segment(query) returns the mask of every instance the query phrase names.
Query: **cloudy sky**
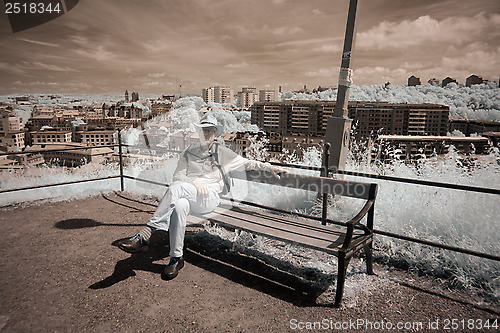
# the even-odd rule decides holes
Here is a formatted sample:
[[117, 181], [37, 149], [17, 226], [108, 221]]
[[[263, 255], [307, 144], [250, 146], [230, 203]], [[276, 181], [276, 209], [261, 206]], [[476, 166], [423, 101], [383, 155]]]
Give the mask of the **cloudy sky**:
[[[243, 86], [289, 90], [337, 85], [348, 7], [348, 0], [113, 0], [82, 0], [68, 13], [43, 25], [12, 34], [6, 14], [2, 10], [0, 22], [0, 94], [25, 93], [114, 93], [133, 90], [144, 93], [201, 93], [201, 88], [216, 85], [231, 85], [236, 92]], [[462, 83], [472, 73], [497, 82], [500, 75], [500, 2], [496, 0], [359, 0], [356, 24], [356, 37], [351, 66], [354, 71], [354, 84], [363, 85], [390, 83], [402, 85], [412, 73], [424, 81], [434, 77], [440, 80], [449, 75]]]

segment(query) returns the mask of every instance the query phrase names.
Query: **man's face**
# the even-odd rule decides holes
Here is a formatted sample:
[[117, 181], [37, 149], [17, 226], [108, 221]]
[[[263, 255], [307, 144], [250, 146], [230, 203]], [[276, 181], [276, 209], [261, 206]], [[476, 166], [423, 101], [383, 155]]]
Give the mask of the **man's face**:
[[203, 127], [203, 132], [206, 143], [209, 145], [215, 140], [216, 134], [216, 128], [214, 127], [205, 127], [204, 129]]

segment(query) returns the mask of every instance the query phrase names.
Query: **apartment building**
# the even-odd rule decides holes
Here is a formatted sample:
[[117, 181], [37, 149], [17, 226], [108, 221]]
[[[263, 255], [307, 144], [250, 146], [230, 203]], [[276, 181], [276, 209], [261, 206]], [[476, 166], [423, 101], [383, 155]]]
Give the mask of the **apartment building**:
[[[350, 102], [348, 106], [349, 117], [353, 120], [355, 139], [365, 139], [375, 135], [446, 135], [448, 125], [449, 107], [441, 105], [427, 104], [398, 104], [386, 102]], [[251, 122], [265, 131], [302, 134], [313, 136], [324, 136], [326, 131], [327, 119], [332, 116], [335, 108], [336, 101], [284, 101], [282, 102], [256, 102], [251, 109]]]
[[30, 138], [29, 143], [32, 145], [37, 145], [49, 143], [67, 143], [72, 141], [73, 134], [72, 131], [63, 131], [55, 129], [46, 129], [48, 130], [34, 131], [28, 133]]
[[415, 104], [380, 102], [351, 102], [349, 105], [349, 116], [354, 122], [357, 127], [355, 134], [356, 139], [366, 138], [374, 134], [389, 135], [434, 135], [441, 136], [446, 135], [448, 127], [449, 107], [443, 105], [427, 104]]
[[167, 100], [168, 101], [154, 102], [153, 102], [151, 107], [152, 111], [152, 116], [155, 117], [159, 116], [159, 115], [168, 113], [169, 112], [173, 109], [173, 103]]
[[272, 102], [277, 100], [276, 91], [274, 90], [266, 89], [264, 90], [259, 90], [259, 94], [258, 101], [261, 102]]
[[6, 116], [8, 117], [4, 117], [0, 118], [0, 132], [2, 132], [21, 131], [23, 128], [22, 122], [22, 118], [17, 116]]
[[246, 87], [241, 89], [241, 91], [237, 93], [237, 106], [242, 108], [245, 109], [251, 107], [258, 99], [257, 89], [253, 87]]
[[116, 144], [118, 141], [117, 136], [117, 132], [113, 130], [92, 130], [88, 131], [76, 131], [75, 136], [75, 142], [79, 142], [91, 146], [99, 146]]
[[26, 149], [26, 153], [38, 153], [42, 155], [46, 162], [53, 163], [60, 165], [74, 167], [89, 163], [99, 163], [103, 162], [107, 159], [112, 157], [114, 150], [107, 147], [89, 147], [85, 144], [72, 142], [67, 142], [65, 143], [54, 143], [36, 144]]
[[229, 104], [233, 104], [233, 90], [228, 86], [215, 86], [214, 89], [214, 100], [216, 103], [225, 104], [225, 103]]
[[216, 86], [202, 89], [202, 97], [205, 102], [208, 103], [212, 102], [216, 103], [225, 104], [223, 103], [232, 104], [233, 102], [233, 90], [228, 86]]
[[17, 116], [13, 116], [7, 115], [7, 116], [0, 118], [0, 147], [4, 147], [7, 152], [13, 152], [22, 150], [25, 146], [25, 132], [23, 131], [22, 118]]
[[215, 91], [214, 87], [211, 87], [207, 88], [203, 88], [202, 91], [202, 97], [206, 104], [207, 103], [211, 103], [215, 102]]
[[464, 134], [464, 135], [469, 136], [472, 134], [481, 134], [485, 132], [500, 132], [500, 122], [483, 120], [473, 119], [458, 119], [454, 118], [449, 120], [449, 132], [453, 132], [454, 130], [458, 130]]
[[14, 152], [23, 150], [25, 147], [25, 132], [23, 131], [16, 131], [4, 132], [0, 131], [0, 147], [4, 147], [7, 153], [8, 152]]

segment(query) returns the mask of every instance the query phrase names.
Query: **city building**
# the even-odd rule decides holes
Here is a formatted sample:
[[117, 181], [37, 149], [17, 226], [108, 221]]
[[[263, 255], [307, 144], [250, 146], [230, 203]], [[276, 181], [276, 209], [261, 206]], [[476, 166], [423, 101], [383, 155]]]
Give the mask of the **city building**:
[[[0, 156], [0, 171], [25, 169], [31, 167], [36, 167], [40, 166], [45, 163], [45, 161], [42, 155], [37, 153], [26, 153], [22, 154], [19, 154], [7, 156], [8, 155]], [[2, 151], [0, 148], [0, 154]]]
[[154, 102], [151, 104], [152, 116], [156, 117], [162, 114], [165, 114], [169, 112], [173, 109], [173, 105], [171, 101], [169, 100], [163, 100], [165, 101]]
[[431, 85], [439, 86], [440, 84], [439, 80], [436, 79], [436, 78], [432, 78], [428, 80], [428, 83]]
[[466, 86], [469, 87], [473, 85], [480, 84], [484, 83], [484, 80], [480, 77], [474, 74], [468, 77], [465, 82], [466, 82]]
[[168, 94], [166, 95], [162, 95], [161, 100], [166, 101], [174, 102], [178, 100], [179, 98], [180, 97], [173, 94]]
[[485, 132], [481, 135], [489, 139], [492, 146], [500, 148], [500, 131], [496, 132]]
[[208, 103], [212, 102], [216, 103], [225, 104], [223, 103], [232, 104], [233, 102], [233, 90], [228, 86], [216, 86], [202, 89], [202, 97], [205, 102]]
[[17, 116], [6, 115], [0, 119], [0, 147], [4, 147], [7, 152], [11, 152], [20, 151], [25, 148], [25, 134], [22, 123], [22, 118]]
[[65, 143], [54, 143], [36, 144], [26, 149], [26, 153], [37, 153], [41, 154], [47, 163], [52, 163], [64, 166], [74, 167], [89, 163], [102, 163], [113, 156], [114, 150], [107, 147], [90, 147], [85, 144], [72, 142], [67, 142]]
[[399, 159], [412, 159], [424, 155], [428, 157], [435, 154], [439, 155], [446, 154], [449, 150], [451, 146], [455, 147], [459, 153], [466, 154], [487, 154], [490, 146], [488, 138], [484, 137], [461, 137], [439, 136], [411, 136], [389, 135], [381, 135], [376, 139], [372, 153], [372, 157], [382, 160], [386, 160], [393, 159], [395, 153]]
[[2, 132], [21, 131], [23, 128], [22, 122], [22, 118], [17, 116], [6, 116], [8, 117], [4, 117], [0, 118], [0, 132]]
[[207, 103], [211, 103], [215, 102], [215, 89], [212, 87], [208, 87], [210, 88], [203, 88], [202, 91], [202, 97], [206, 104]]
[[79, 142], [85, 144], [89, 146], [95, 146], [112, 145], [118, 143], [117, 135], [117, 131], [111, 130], [92, 130], [90, 131], [76, 131], [75, 136], [75, 142]]
[[4, 147], [6, 151], [7, 152], [11, 152], [22, 151], [25, 147], [25, 132], [23, 131], [19, 131], [1, 132], [0, 130], [0, 147]]
[[458, 82], [454, 79], [450, 77], [446, 77], [446, 78], [442, 80], [441, 86], [444, 87], [450, 83], [453, 83], [451, 82], [458, 84]]
[[228, 86], [215, 86], [214, 89], [214, 95], [215, 101], [216, 103], [225, 104], [233, 104], [233, 90]]
[[258, 96], [256, 88], [250, 87], [244, 87], [237, 95], [237, 106], [242, 108], [245, 109], [250, 107], [258, 100]]
[[418, 78], [413, 75], [408, 78], [408, 86], [414, 86], [421, 85], [421, 83], [420, 78]]
[[466, 136], [470, 136], [472, 134], [481, 134], [485, 132], [500, 132], [500, 122], [491, 121], [475, 119], [456, 119], [454, 118], [449, 120], [449, 127], [448, 131], [453, 132], [454, 130], [458, 130]]
[[[355, 139], [366, 139], [375, 135], [446, 135], [448, 128], [449, 107], [443, 105], [427, 104], [415, 104], [380, 102], [361, 102], [351, 101], [348, 106], [349, 117], [353, 119], [354, 135]], [[265, 131], [276, 132], [286, 134], [290, 133], [302, 135], [317, 136], [325, 136], [328, 118], [332, 116], [335, 108], [336, 101], [283, 101], [281, 102], [256, 102], [251, 109], [251, 122]]]
[[63, 131], [55, 129], [44, 129], [46, 130], [35, 131], [29, 132], [29, 143], [32, 145], [42, 144], [49, 143], [65, 143], [72, 142], [73, 135], [72, 131]]
[[16, 102], [16, 104], [21, 105], [31, 105], [30, 101], [28, 96], [19, 96], [15, 98]]
[[274, 90], [264, 89], [266, 90], [259, 90], [259, 96], [258, 101], [261, 102], [269, 102], [276, 101], [276, 91]]

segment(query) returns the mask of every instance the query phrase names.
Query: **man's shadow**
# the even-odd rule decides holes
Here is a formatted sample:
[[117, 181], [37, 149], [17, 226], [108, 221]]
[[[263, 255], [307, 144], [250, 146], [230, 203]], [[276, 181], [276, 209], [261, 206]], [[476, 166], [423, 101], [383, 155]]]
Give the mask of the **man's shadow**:
[[[135, 271], [139, 270], [152, 272], [160, 275], [164, 271], [165, 265], [154, 263], [156, 261], [166, 258], [169, 254], [168, 237], [168, 233], [163, 231], [158, 231], [153, 234], [147, 247], [143, 251], [133, 254], [128, 258], [118, 261], [115, 266], [113, 273], [108, 277], [89, 286], [90, 289], [101, 289], [109, 287], [128, 278], [136, 275]], [[111, 244], [116, 247], [120, 241], [128, 238], [116, 240]]]
[[[195, 230], [190, 231], [186, 230], [184, 258], [188, 263], [248, 287], [268, 294], [294, 304], [305, 306], [314, 304], [318, 305], [315, 301], [318, 295], [325, 291], [324, 287], [314, 286], [292, 274], [275, 268], [257, 258], [233, 251], [229, 242], [218, 237], [202, 232], [201, 239], [199, 232]], [[90, 289], [102, 289], [107, 288], [136, 275], [135, 270], [147, 271], [160, 275], [166, 266], [154, 262], [167, 258], [169, 254], [168, 232], [156, 231], [152, 236], [147, 250], [133, 254], [129, 257], [117, 262], [111, 275], [89, 286]], [[116, 246], [120, 240], [116, 240], [111, 244]]]
[[[200, 232], [199, 227], [194, 226], [186, 230], [184, 258], [188, 263], [248, 287], [252, 288], [297, 305], [315, 304], [316, 297], [327, 289], [324, 284], [316, 284], [299, 277], [310, 275], [323, 279], [328, 278], [321, 271], [314, 269], [310, 272], [305, 269], [297, 275], [293, 272], [287, 272], [287, 269], [277, 269], [273, 263], [276, 259], [269, 255], [251, 252], [244, 254], [233, 250], [233, 245], [228, 241], [206, 232]], [[136, 275], [137, 269], [158, 274], [158, 279], [166, 266], [155, 262], [169, 257], [169, 239], [168, 232], [158, 231], [153, 234], [146, 250], [138, 253], [132, 254], [127, 258], [117, 262], [111, 275], [87, 287], [94, 290], [107, 288]], [[143, 226], [143, 224], [138, 225], [124, 224], [111, 224], [103, 223], [90, 219], [81, 218], [59, 221], [54, 226], [60, 229], [73, 229], [114, 226]], [[115, 241], [110, 245], [117, 246], [121, 239]]]

